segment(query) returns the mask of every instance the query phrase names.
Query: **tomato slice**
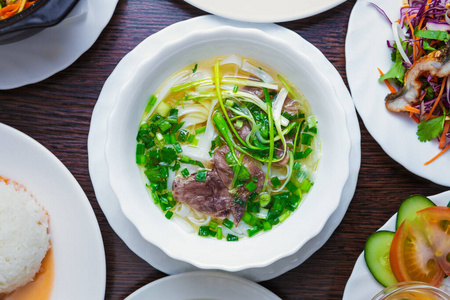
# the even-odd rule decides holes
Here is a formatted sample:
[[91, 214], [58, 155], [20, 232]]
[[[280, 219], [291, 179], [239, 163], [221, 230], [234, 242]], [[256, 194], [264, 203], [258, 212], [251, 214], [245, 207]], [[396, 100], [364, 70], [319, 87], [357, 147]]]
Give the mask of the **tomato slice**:
[[419, 223], [415, 221], [405, 220], [398, 229], [391, 244], [390, 255], [390, 261], [392, 272], [398, 281], [422, 281], [437, 286], [442, 282], [445, 274], [439, 265], [435, 256], [427, 240], [421, 230]]
[[437, 207], [431, 207], [417, 212], [417, 216], [423, 232], [430, 245], [433, 252], [436, 257], [439, 264], [446, 274], [450, 276], [450, 207], [435, 206]]

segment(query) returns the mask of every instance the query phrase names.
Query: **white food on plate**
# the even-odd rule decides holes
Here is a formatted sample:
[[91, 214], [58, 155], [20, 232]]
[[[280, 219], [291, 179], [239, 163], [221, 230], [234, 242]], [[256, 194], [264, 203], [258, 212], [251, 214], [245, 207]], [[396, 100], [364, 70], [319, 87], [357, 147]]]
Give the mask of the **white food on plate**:
[[48, 216], [45, 210], [37, 203], [35, 199], [23, 186], [7, 181], [7, 182], [0, 180], [0, 290], [0, 294], [11, 292], [17, 288], [26, 284], [32, 280], [41, 267], [41, 263], [47, 252], [50, 247], [50, 236], [48, 232]]

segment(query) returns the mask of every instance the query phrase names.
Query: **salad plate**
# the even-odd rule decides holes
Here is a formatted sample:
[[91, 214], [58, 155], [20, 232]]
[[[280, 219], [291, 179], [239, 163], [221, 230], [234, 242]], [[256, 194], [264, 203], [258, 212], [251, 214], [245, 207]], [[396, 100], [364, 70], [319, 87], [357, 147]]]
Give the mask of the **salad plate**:
[[[124, 66], [136, 64], [147, 54], [137, 50], [132, 52], [123, 58], [123, 62], [118, 65], [106, 82], [95, 107], [92, 118], [88, 142], [89, 166], [90, 173], [97, 199], [111, 226], [127, 245], [134, 252], [158, 270], [170, 274], [196, 270], [194, 266], [171, 258], [164, 254], [160, 249], [144, 240], [136, 229], [126, 218], [120, 208], [117, 197], [113, 193], [108, 177], [108, 169], [104, 155], [108, 117], [113, 109], [121, 76], [128, 76], [133, 70]], [[343, 196], [336, 211], [332, 215], [321, 232], [306, 244], [299, 251], [264, 268], [253, 268], [232, 273], [256, 281], [266, 280], [276, 277], [299, 265], [321, 247], [331, 235], [342, 219], [354, 193], [360, 164], [360, 132], [352, 100], [339, 74], [336, 70], [320, 51], [295, 33], [282, 27], [271, 24], [259, 24], [255, 26], [268, 33], [288, 40], [312, 58], [317, 65], [328, 74], [332, 82], [346, 113], [348, 127], [352, 145], [351, 156], [350, 176], [344, 188]], [[158, 47], [167, 42], [175, 39], [195, 29], [208, 28], [225, 24], [234, 26], [249, 27], [250, 25], [234, 21], [226, 20], [216, 16], [203, 16], [172, 25], [146, 39], [143, 43], [151, 43], [153, 47]]]
[[309, 17], [320, 13], [330, 9], [346, 1], [344, 0], [326, 0], [318, 1], [298, 0], [294, 1], [290, 0], [280, 0], [276, 1], [272, 0], [230, 0], [226, 1], [216, 0], [184, 0], [196, 7], [213, 14], [223, 17], [236, 20], [248, 22], [282, 22], [295, 20]]
[[124, 300], [157, 300], [161, 299], [172, 300], [199, 299], [211, 299], [232, 300], [236, 299], [257, 300], [282, 300], [280, 298], [265, 288], [249, 280], [236, 276], [225, 273], [210, 271], [198, 271], [168, 276], [152, 282], [139, 289]]
[[49, 151], [35, 140], [21, 132], [6, 125], [0, 123], [0, 139], [2, 143], [0, 147], [0, 175], [13, 180], [25, 186], [36, 198], [49, 214], [49, 229], [54, 257], [54, 280], [51, 296], [53, 300], [66, 299], [68, 294], [74, 299], [104, 299], [106, 280], [106, 266], [104, 248], [100, 230], [97, 220], [88, 199], [79, 184], [67, 168]]
[[[358, 257], [351, 275], [348, 280], [344, 291], [343, 300], [364, 300], [371, 299], [384, 288], [380, 283], [378, 283], [369, 270], [364, 259], [364, 252]], [[427, 197], [438, 206], [446, 206], [450, 200], [450, 190], [433, 196]], [[396, 214], [390, 218], [379, 230], [384, 230], [395, 231]], [[448, 277], [442, 282], [447, 285], [450, 285], [450, 278]]]
[[80, 0], [66, 18], [57, 25], [47, 28], [31, 36], [19, 41], [7, 44], [0, 45], [0, 68], [2, 71], [0, 74], [0, 90], [4, 90], [11, 89], [41, 81], [66, 68], [74, 62], [86, 51], [93, 45], [112, 16], [118, 0]]
[[[368, 131], [388, 155], [412, 173], [444, 186], [450, 186], [450, 152], [445, 153], [429, 165], [423, 165], [441, 151], [436, 140], [425, 143], [420, 142], [416, 134], [418, 125], [406, 114], [392, 113], [386, 109], [384, 100], [389, 90], [383, 82], [379, 82], [379, 68], [386, 73], [392, 65], [391, 56], [391, 51], [387, 46], [387, 40], [394, 40], [393, 32], [390, 24], [380, 12], [366, 0], [359, 0], [355, 5], [350, 17], [345, 47], [347, 76], [353, 99], [356, 107]], [[381, 8], [391, 20], [399, 19], [399, 13], [402, 0], [373, 0], [372, 2]]]

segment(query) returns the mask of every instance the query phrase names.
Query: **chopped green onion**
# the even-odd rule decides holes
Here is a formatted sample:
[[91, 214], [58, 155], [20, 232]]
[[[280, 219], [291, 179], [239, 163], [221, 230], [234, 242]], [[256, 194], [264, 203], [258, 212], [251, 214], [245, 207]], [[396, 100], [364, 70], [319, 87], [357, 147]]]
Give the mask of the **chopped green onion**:
[[177, 124], [178, 122], [178, 109], [171, 109], [169, 113], [169, 115], [167, 119], [168, 121], [169, 122], [173, 124]]
[[270, 222], [266, 221], [263, 223], [263, 227], [264, 231], [267, 231], [272, 229], [272, 226]]
[[145, 112], [146, 114], [150, 112], [150, 111], [154, 105], [156, 103], [157, 99], [155, 95], [151, 95], [145, 109]]
[[194, 143], [195, 137], [196, 137], [195, 134], [190, 134], [188, 138], [188, 142], [190, 143]]
[[155, 139], [155, 143], [158, 148], [163, 148], [165, 146], [165, 142], [164, 137], [161, 133], [157, 132], [156, 135]]
[[256, 213], [260, 210], [259, 209], [260, 206], [258, 202], [249, 202], [251, 203], [247, 203], [247, 210], [248, 212], [252, 212]]
[[206, 170], [201, 170], [199, 171], [198, 171], [195, 177], [195, 180], [198, 181], [204, 181], [206, 180], [207, 172]]
[[302, 165], [301, 164], [300, 162], [295, 162], [293, 166], [293, 169], [296, 170], [300, 170]]
[[174, 144], [173, 142], [173, 146], [175, 150], [178, 154], [182, 153], [182, 149], [179, 143], [175, 142]]
[[144, 154], [145, 152], [145, 144], [139, 143], [141, 144], [137, 144], [136, 150], [136, 154]]
[[146, 163], [146, 159], [145, 155], [140, 154], [136, 154], [136, 162], [137, 164], [141, 164], [141, 165]]
[[239, 129], [242, 128], [244, 121], [242, 119], [238, 119], [235, 123], [235, 127]]
[[216, 234], [217, 239], [220, 239], [218, 240], [222, 239], [222, 229], [223, 228], [219, 227], [217, 229], [217, 236]]
[[251, 181], [246, 184], [245, 185], [246, 189], [251, 192], [255, 190], [257, 187], [255, 183]]
[[225, 106], [232, 107], [233, 107], [234, 103], [233, 101], [228, 99], [228, 100], [225, 101]]
[[251, 228], [247, 230], [248, 236], [251, 237], [253, 236], [260, 231], [261, 231], [261, 226], [255, 225], [257, 226], [254, 226]]
[[206, 126], [204, 126], [195, 130], [195, 134], [197, 135], [206, 131]]
[[155, 111], [156, 111], [156, 113], [164, 117], [167, 117], [172, 109], [171, 106], [162, 101], [161, 101], [159, 105], [157, 107]]
[[193, 73], [196, 73], [198, 66], [198, 64], [195, 64], [194, 68], [192, 70]]
[[231, 221], [227, 218], [225, 218], [222, 222], [223, 226], [228, 227], [226, 228], [231, 229], [233, 226], [233, 222]]
[[181, 129], [185, 122], [184, 121], [182, 122], [177, 124], [172, 128], [172, 132], [175, 133], [180, 129]]
[[295, 193], [298, 189], [298, 187], [291, 181], [290, 181], [286, 184], [286, 188], [292, 193]]
[[171, 211], [167, 211], [165, 215], [165, 216], [167, 219], [171, 219], [172, 215], [173, 217], [173, 212]]
[[261, 207], [265, 207], [269, 204], [271, 199], [270, 195], [266, 192], [262, 193], [261, 193], [259, 198], [259, 202]]
[[306, 178], [301, 182], [300, 187], [300, 189], [306, 192], [310, 192], [309, 191], [313, 184], [308, 178]]
[[211, 220], [209, 224], [209, 227], [213, 229], [216, 229], [218, 225], [218, 222], [217, 222], [213, 220]]
[[227, 241], [238, 241], [238, 237], [237, 236], [232, 234], [228, 234], [227, 237]]
[[199, 236], [203, 236], [205, 237], [210, 235], [210, 231], [209, 226], [200, 226], [198, 233]]
[[281, 183], [278, 177], [277, 176], [273, 176], [275, 177], [272, 177], [270, 181], [271, 181], [272, 185], [276, 188], [282, 185], [281, 184]]
[[169, 130], [172, 126], [170, 122], [166, 120], [162, 120], [158, 125], [158, 126], [160, 129], [162, 133], [163, 133]]
[[238, 91], [239, 87], [238, 85], [235, 85], [233, 89], [233, 92], [236, 93]]
[[314, 135], [303, 132], [301, 136], [301, 144], [310, 146], [313, 139], [314, 139]]
[[189, 134], [189, 133], [186, 129], [182, 129], [179, 131], [178, 140], [181, 142], [186, 142], [188, 138]]
[[187, 178], [189, 175], [190, 174], [187, 168], [184, 168], [181, 172], [182, 176], [185, 178]]

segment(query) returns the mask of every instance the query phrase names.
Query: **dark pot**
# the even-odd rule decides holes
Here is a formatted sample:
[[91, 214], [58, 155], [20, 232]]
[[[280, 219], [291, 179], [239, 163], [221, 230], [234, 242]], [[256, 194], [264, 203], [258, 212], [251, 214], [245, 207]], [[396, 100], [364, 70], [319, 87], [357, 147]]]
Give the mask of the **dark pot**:
[[20, 13], [4, 20], [0, 20], [0, 44], [15, 42], [34, 34], [47, 27], [55, 25], [62, 21], [79, 0], [37, 0], [34, 4]]

